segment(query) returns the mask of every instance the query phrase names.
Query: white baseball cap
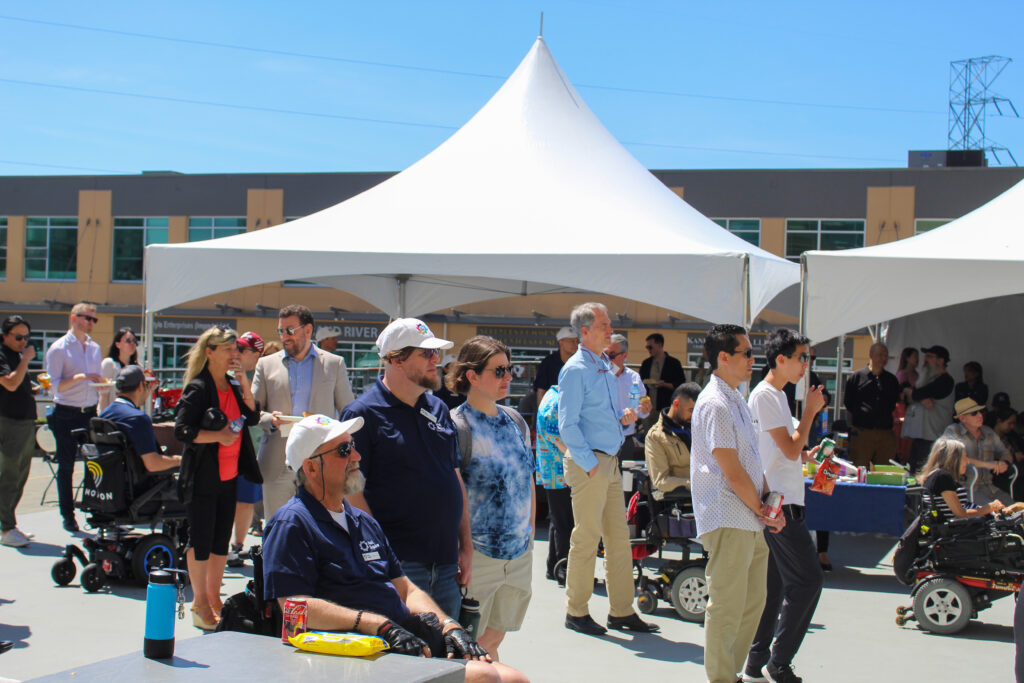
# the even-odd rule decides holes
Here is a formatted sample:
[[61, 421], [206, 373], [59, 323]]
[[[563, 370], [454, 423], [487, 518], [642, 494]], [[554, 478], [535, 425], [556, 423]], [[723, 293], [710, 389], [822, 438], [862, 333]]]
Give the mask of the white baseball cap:
[[456, 362], [458, 359], [455, 354], [447, 354], [441, 359], [440, 365], [442, 368], [446, 367], [450, 364]]
[[444, 350], [454, 347], [453, 342], [435, 337], [426, 324], [416, 318], [401, 318], [393, 321], [383, 330], [377, 339], [376, 343], [380, 357], [385, 357], [388, 352], [400, 350], [407, 347]]
[[560, 341], [564, 339], [571, 338], [575, 339], [577, 336], [569, 326], [564, 326], [557, 331], [556, 337], [556, 341]]
[[315, 341], [318, 343], [326, 339], [334, 337], [338, 337], [341, 335], [341, 331], [340, 327], [334, 326], [320, 326], [317, 330], [315, 336]]
[[342, 422], [320, 414], [315, 414], [304, 418], [292, 426], [286, 442], [286, 461], [289, 468], [296, 472], [302, 467], [303, 462], [313, 455], [321, 445], [343, 434], [353, 434], [363, 426], [364, 421], [362, 417], [358, 417]]

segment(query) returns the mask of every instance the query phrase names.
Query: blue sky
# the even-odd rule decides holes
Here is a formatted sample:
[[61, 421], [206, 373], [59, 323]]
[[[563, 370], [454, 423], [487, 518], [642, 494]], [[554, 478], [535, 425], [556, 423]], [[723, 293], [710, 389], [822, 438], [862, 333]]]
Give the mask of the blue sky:
[[[175, 170], [183, 172], [300, 172], [402, 170], [436, 147], [486, 102], [532, 46], [543, 10], [545, 39], [565, 73], [611, 132], [649, 169], [905, 167], [907, 150], [946, 147], [949, 61], [993, 54], [1015, 58], [993, 86], [1024, 114], [1024, 60], [1019, 33], [1024, 7], [1020, 2], [875, 2], [643, 2], [635, 0], [472, 2], [134, 2], [0, 3], [0, 175], [26, 175]], [[987, 133], [1024, 163], [1024, 120], [989, 116]]]

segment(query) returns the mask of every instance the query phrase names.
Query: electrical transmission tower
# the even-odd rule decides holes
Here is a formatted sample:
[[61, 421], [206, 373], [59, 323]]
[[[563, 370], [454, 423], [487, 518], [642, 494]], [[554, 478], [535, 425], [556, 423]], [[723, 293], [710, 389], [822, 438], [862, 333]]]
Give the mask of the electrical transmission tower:
[[950, 62], [948, 150], [980, 150], [990, 152], [995, 160], [1001, 164], [999, 153], [1004, 151], [1016, 167], [1017, 163], [1010, 150], [986, 138], [986, 115], [990, 107], [996, 110], [997, 115], [1007, 115], [1003, 108], [1008, 108], [1014, 117], [1020, 117], [1011, 100], [991, 92], [990, 87], [993, 82], [1011, 62], [1010, 58], [998, 56], [990, 56]]

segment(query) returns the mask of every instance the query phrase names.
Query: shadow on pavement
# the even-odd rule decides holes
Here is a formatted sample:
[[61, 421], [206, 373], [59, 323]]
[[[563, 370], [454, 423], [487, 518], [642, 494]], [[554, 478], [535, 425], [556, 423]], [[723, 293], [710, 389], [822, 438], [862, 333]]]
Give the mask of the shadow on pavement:
[[862, 573], [853, 568], [845, 567], [830, 573], [826, 574], [825, 586], [831, 589], [859, 591], [870, 591], [895, 594], [903, 594], [909, 597], [910, 587], [902, 585], [892, 574]]
[[30, 626], [16, 625], [11, 625], [0, 623], [0, 640], [10, 641], [14, 643], [14, 649], [20, 649], [29, 647], [29, 643], [25, 642], [32, 634]]
[[949, 637], [967, 640], [999, 642], [1014, 642], [1013, 629], [1012, 625], [1006, 625], [987, 623], [972, 620], [963, 631], [952, 636], [939, 636], [936, 634], [928, 634], [940, 638]]
[[57, 545], [49, 543], [43, 543], [38, 541], [34, 541], [27, 546], [16, 549], [22, 555], [41, 557], [52, 557], [57, 558], [62, 556], [64, 550], [64, 546]]

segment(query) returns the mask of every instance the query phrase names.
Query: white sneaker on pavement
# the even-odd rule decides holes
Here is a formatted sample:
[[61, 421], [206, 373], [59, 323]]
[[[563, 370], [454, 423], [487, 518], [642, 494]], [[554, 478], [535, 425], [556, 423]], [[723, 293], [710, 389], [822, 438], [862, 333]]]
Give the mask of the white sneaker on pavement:
[[31, 540], [16, 528], [3, 532], [0, 536], [0, 544], [11, 547], [23, 547], [29, 545], [30, 541]]

